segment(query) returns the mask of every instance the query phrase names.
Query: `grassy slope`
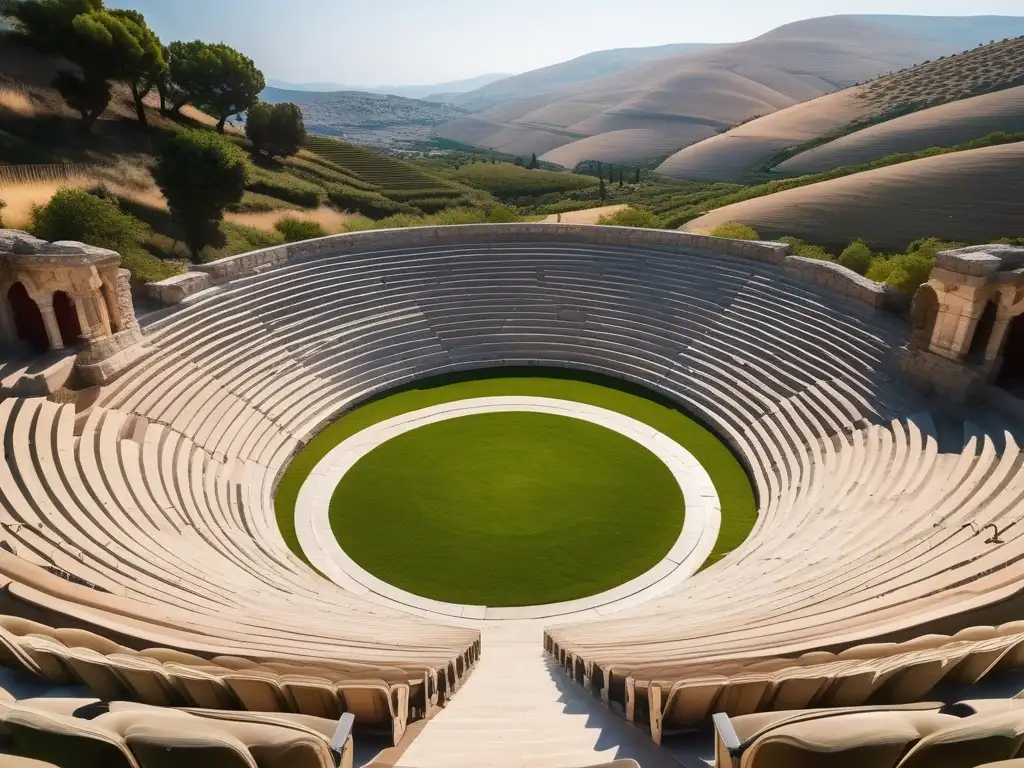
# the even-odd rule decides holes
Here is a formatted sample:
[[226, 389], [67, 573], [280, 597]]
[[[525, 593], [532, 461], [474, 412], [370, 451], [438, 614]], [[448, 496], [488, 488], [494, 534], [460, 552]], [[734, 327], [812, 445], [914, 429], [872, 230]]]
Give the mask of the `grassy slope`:
[[[493, 369], [493, 371], [441, 377], [421, 382], [355, 409], [323, 430], [295, 457], [277, 487], [275, 505], [280, 530], [289, 547], [302, 557], [294, 532], [294, 508], [300, 486], [318, 461], [342, 440], [371, 425], [396, 415], [432, 405], [473, 397], [518, 394], [560, 398], [587, 403], [613, 410], [651, 425], [687, 448], [709, 472], [720, 495], [723, 513], [722, 530], [708, 564], [715, 562], [740, 544], [746, 537], [756, 520], [756, 505], [751, 485], [738, 461], [722, 442], [667, 401], [637, 387], [601, 377], [540, 370]], [[562, 555], [569, 556], [579, 550], [571, 545]]]
[[331, 503], [331, 526], [355, 562], [392, 585], [424, 596], [449, 602], [497, 606], [540, 604], [584, 597], [610, 589], [653, 568], [667, 553], [681, 530], [684, 514], [683, 496], [670, 471], [656, 456], [622, 434], [584, 421], [547, 414], [513, 412], [468, 416], [421, 427], [382, 444], [353, 467], [336, 490]]

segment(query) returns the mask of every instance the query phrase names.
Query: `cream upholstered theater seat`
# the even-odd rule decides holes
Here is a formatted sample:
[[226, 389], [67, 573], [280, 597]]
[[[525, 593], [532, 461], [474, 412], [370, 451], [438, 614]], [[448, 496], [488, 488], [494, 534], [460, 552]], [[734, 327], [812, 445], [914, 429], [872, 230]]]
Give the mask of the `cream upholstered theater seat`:
[[967, 702], [940, 708], [940, 704], [927, 704], [826, 709], [813, 709], [755, 714], [732, 718], [722, 714], [715, 717], [716, 734], [715, 761], [717, 768], [772, 766], [850, 765], [893, 766], [899, 768], [922, 768], [926, 766], [976, 766], [987, 760], [1011, 759], [1017, 755], [1024, 740], [1024, 710], [1009, 705], [1010, 700], [1002, 700], [989, 709], [973, 713]]
[[0, 721], [12, 739], [15, 749], [18, 754], [53, 763], [64, 768], [97, 768], [108, 766], [112, 768], [140, 768], [125, 742], [121, 733], [88, 720], [21, 707], [14, 705], [6, 709], [0, 717]]
[[898, 768], [924, 768], [934, 766], [976, 765], [981, 762], [1015, 757], [1024, 741], [1024, 713], [1014, 710], [986, 714], [980, 714], [966, 718], [959, 723], [925, 735], [903, 758], [898, 764]]

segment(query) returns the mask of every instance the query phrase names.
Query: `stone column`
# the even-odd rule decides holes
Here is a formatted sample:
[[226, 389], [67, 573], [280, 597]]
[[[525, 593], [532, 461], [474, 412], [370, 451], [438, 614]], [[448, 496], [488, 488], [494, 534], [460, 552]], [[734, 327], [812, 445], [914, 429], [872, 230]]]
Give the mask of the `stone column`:
[[45, 326], [51, 350], [62, 350], [64, 346], [59, 326], [55, 314], [52, 303], [52, 296], [48, 296], [45, 301], [39, 301], [38, 304]]
[[88, 341], [95, 337], [94, 326], [90, 319], [83, 300], [81, 296], [76, 294], [71, 297], [77, 314], [82, 339]]
[[119, 269], [117, 273], [115, 298], [117, 306], [116, 311], [117, 318], [116, 325], [119, 331], [136, 331], [140, 328], [135, 314], [131, 286], [131, 272], [126, 269]]
[[116, 270], [112, 272], [106, 271], [101, 274], [102, 280], [102, 286], [100, 293], [105, 309], [111, 335], [124, 330], [123, 322], [118, 307], [118, 276]]

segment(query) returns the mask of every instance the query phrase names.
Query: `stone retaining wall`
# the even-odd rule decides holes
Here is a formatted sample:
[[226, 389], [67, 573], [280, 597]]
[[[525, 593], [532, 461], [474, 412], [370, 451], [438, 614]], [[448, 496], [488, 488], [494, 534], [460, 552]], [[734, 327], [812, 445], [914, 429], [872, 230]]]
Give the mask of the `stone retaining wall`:
[[783, 243], [736, 240], [668, 230], [605, 226], [537, 223], [511, 223], [406, 228], [349, 233], [263, 249], [196, 266], [194, 271], [146, 286], [150, 296], [166, 305], [174, 305], [203, 290], [283, 263], [345, 253], [363, 253], [381, 250], [495, 242], [559, 242], [572, 244], [655, 248], [671, 252], [699, 250], [722, 253], [783, 266], [792, 274], [874, 308], [888, 307], [890, 291], [838, 265], [789, 256], [789, 246]]
[[833, 262], [788, 255], [784, 263], [787, 272], [801, 279], [825, 288], [857, 302], [865, 304], [873, 308], [900, 311], [906, 308], [907, 300], [897, 289], [870, 280], [847, 268]]

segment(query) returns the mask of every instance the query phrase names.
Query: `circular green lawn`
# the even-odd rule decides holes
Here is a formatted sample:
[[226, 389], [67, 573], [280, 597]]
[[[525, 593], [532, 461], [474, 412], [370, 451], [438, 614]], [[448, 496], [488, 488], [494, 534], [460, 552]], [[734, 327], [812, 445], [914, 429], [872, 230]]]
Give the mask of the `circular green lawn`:
[[373, 449], [346, 474], [331, 499], [331, 527], [346, 553], [362, 567], [399, 588], [437, 600], [456, 603], [509, 606], [556, 602], [588, 596], [610, 589], [649, 570], [665, 556], [681, 532], [684, 513], [683, 493], [666, 465], [642, 445], [610, 429], [570, 417], [530, 412], [502, 412], [458, 417], [411, 430]]
[[[677, 485], [671, 487], [678, 504], [662, 518], [652, 519], [653, 511], [666, 503], [668, 492], [662, 481], [669, 471], [644, 448], [616, 432], [568, 417], [557, 417], [557, 429], [545, 428], [540, 414], [496, 413], [498, 431], [482, 428], [484, 415], [460, 417], [408, 432], [375, 449], [347, 473], [335, 495], [332, 513], [336, 534], [347, 554], [377, 577], [413, 593], [450, 602], [495, 606], [540, 604], [589, 595], [621, 584], [657, 562], [677, 540], [683, 513]], [[721, 530], [708, 566], [742, 543], [757, 520], [756, 502], [750, 481], [736, 457], [717, 437], [668, 400], [642, 388], [601, 376], [556, 370], [505, 368], [436, 377], [385, 393], [349, 411], [318, 433], [293, 459], [280, 478], [275, 493], [275, 510], [282, 537], [294, 554], [305, 558], [295, 532], [295, 508], [299, 490], [318, 462], [343, 440], [370, 426], [395, 416], [439, 404], [478, 397], [522, 395], [565, 399], [605, 408], [648, 424], [686, 448], [705, 468], [715, 485], [722, 508]], [[515, 510], [498, 500], [503, 488], [516, 490]], [[624, 469], [626, 461], [643, 468], [642, 477]], [[614, 504], [604, 497], [618, 493]], [[411, 459], [395, 460], [404, 451]], [[464, 544], [472, 534], [476, 545]]]

